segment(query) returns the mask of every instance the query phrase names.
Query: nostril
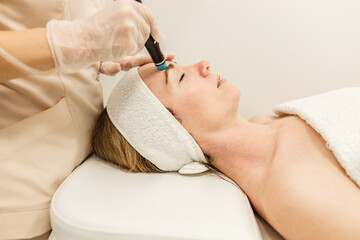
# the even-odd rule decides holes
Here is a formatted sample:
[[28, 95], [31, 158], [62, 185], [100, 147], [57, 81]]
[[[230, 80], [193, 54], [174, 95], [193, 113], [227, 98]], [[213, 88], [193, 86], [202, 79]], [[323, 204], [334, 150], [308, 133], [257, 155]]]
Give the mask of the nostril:
[[209, 68], [207, 67], [205, 68], [203, 68], [203, 73], [205, 76], [209, 74]]
[[204, 61], [199, 62], [199, 69], [200, 73], [204, 76], [208, 75], [210, 71], [210, 67], [209, 62], [204, 60]]

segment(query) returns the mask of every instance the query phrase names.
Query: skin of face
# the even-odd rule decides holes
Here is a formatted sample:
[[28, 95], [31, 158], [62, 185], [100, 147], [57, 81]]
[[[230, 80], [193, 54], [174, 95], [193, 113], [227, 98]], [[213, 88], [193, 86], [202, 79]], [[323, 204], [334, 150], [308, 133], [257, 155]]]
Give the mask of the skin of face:
[[229, 84], [227, 80], [223, 80], [221, 85], [218, 88], [218, 83], [221, 78], [219, 74], [211, 72], [209, 62], [205, 61], [186, 66], [182, 66], [174, 62], [167, 62], [168, 66], [167, 71], [158, 71], [155, 67], [153, 63], [141, 66], [138, 70], [140, 76], [153, 93], [162, 103], [165, 107], [170, 108], [185, 128], [192, 134], [195, 139], [202, 137], [206, 133], [215, 132], [231, 126], [235, 122], [238, 110], [238, 105], [240, 97], [240, 90], [236, 87]]

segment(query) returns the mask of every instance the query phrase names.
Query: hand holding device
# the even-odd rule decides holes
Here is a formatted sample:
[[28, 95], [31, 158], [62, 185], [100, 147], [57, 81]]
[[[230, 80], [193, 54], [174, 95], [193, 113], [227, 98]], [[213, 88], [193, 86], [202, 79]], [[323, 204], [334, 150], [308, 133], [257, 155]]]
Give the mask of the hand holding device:
[[52, 52], [56, 67], [62, 71], [69, 73], [78, 71], [79, 68], [86, 67], [95, 62], [100, 61], [108, 61], [119, 60], [126, 56], [132, 56], [140, 52], [151, 33], [155, 40], [158, 41], [162, 38], [153, 14], [149, 8], [132, 0], [118, 0], [91, 17], [85, 19], [72, 21], [60, 20], [51, 20], [47, 25], [47, 37]]

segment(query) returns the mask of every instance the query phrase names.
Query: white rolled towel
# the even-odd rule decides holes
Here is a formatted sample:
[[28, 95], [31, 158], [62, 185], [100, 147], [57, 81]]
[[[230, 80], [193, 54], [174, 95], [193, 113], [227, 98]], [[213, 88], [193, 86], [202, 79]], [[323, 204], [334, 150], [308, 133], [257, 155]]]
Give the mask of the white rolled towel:
[[272, 110], [279, 116], [290, 114], [297, 115], [304, 120], [321, 135], [326, 142], [328, 149], [332, 151], [340, 164], [345, 170], [348, 176], [360, 186], [360, 87], [345, 88], [301, 99], [294, 100], [277, 105]]

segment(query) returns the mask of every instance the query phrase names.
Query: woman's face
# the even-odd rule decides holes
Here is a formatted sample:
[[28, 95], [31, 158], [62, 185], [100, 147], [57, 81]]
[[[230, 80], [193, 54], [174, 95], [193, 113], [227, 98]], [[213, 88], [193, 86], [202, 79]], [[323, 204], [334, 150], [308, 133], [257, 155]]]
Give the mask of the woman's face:
[[202, 61], [195, 64], [187, 66], [182, 66], [172, 62], [167, 62], [169, 68], [165, 71], [157, 71], [153, 63], [141, 66], [138, 70], [139, 74], [145, 83], [157, 98], [178, 117], [184, 127], [192, 134], [195, 139], [200, 134], [212, 131], [218, 131], [232, 123], [236, 119], [240, 93], [238, 88], [229, 84], [227, 80], [223, 79], [217, 74], [210, 71], [210, 67], [208, 61]]

